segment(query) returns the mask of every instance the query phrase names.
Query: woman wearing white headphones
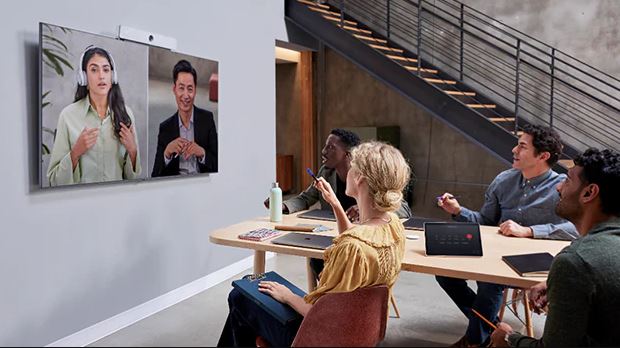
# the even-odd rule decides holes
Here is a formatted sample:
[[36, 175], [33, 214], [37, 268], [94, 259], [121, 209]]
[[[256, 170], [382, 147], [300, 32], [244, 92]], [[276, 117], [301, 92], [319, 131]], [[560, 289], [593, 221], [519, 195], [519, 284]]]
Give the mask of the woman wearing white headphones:
[[81, 183], [88, 183], [137, 178], [141, 171], [133, 113], [125, 104], [118, 81], [115, 63], [111, 55], [104, 49], [97, 47], [89, 47], [82, 54], [79, 62], [80, 68], [77, 74], [77, 88], [74, 102], [63, 109], [58, 120], [57, 131], [47, 174], [51, 186]]

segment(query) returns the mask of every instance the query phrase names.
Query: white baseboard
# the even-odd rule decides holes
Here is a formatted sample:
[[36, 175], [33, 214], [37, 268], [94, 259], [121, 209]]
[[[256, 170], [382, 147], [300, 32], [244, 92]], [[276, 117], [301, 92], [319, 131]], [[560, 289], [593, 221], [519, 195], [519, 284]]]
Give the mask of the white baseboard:
[[[75, 333], [47, 345], [47, 347], [83, 347], [126, 327], [165, 309], [214, 286], [249, 268], [253, 268], [253, 255], [212, 273], [151, 300]], [[271, 258], [276, 254], [269, 252], [266, 255], [266, 260]]]

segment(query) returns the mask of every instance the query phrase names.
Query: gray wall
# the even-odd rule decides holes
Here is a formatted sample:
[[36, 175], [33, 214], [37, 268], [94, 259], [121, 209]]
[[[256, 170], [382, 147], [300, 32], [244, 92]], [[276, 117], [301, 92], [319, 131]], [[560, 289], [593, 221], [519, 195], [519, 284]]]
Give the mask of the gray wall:
[[[0, 128], [0, 152], [4, 165], [0, 174], [1, 210], [0, 277], [2, 281], [0, 303], [0, 346], [21, 345], [38, 346], [47, 344], [127, 310], [250, 255], [247, 251], [209, 244], [208, 237], [210, 230], [265, 213], [262, 203], [275, 176], [275, 96], [274, 39], [283, 39], [283, 2], [265, 0], [193, 2], [185, 5], [186, 12], [175, 14], [172, 2], [142, 0], [131, 2], [112, 0], [96, 11], [79, 1], [62, 0], [53, 2], [25, 1], [5, 5], [0, 15], [0, 41], [3, 45], [1, 91], [5, 126]], [[43, 191], [37, 190], [38, 89], [38, 21], [55, 23], [99, 34], [113, 35], [121, 24], [178, 38], [178, 51], [219, 61], [221, 75], [219, 113], [219, 174], [180, 180], [174, 179], [141, 183], [100, 185]]]

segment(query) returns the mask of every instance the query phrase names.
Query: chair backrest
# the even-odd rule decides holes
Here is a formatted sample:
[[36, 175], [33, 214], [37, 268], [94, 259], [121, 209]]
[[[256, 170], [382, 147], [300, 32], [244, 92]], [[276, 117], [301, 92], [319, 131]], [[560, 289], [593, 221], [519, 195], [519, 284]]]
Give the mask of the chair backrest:
[[292, 347], [349, 346], [376, 346], [385, 336], [388, 312], [388, 286], [374, 286], [356, 290], [352, 292], [340, 293], [328, 293], [319, 298], [304, 318], [293, 343]]

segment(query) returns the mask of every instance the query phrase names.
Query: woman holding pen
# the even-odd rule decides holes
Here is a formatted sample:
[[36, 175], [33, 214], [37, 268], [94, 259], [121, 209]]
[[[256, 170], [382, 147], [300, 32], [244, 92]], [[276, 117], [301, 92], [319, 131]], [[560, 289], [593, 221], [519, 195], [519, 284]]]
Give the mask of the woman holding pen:
[[[405, 238], [403, 225], [393, 211], [400, 207], [403, 189], [409, 180], [410, 172], [409, 166], [399, 150], [387, 144], [376, 142], [362, 143], [352, 150], [351, 168], [347, 176], [346, 194], [356, 200], [360, 214], [359, 224], [351, 223], [332, 188], [323, 177], [318, 178], [314, 184], [324, 198], [333, 208], [337, 221], [339, 236], [334, 239], [334, 244], [324, 252], [325, 267], [320, 276], [319, 286], [303, 298], [294, 294], [286, 287], [276, 282], [264, 281], [259, 284], [259, 290], [280, 302], [287, 304], [304, 317], [317, 300], [326, 293], [337, 292], [349, 292], [362, 288], [378, 285], [386, 285], [391, 290], [399, 274], [404, 253]], [[228, 298], [230, 313], [217, 346], [249, 346], [254, 344], [257, 335], [262, 336], [271, 346], [290, 346], [302, 321], [295, 321], [283, 326], [264, 310], [234, 288]]]

